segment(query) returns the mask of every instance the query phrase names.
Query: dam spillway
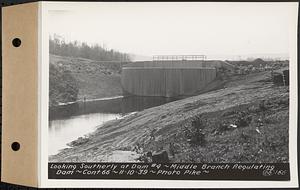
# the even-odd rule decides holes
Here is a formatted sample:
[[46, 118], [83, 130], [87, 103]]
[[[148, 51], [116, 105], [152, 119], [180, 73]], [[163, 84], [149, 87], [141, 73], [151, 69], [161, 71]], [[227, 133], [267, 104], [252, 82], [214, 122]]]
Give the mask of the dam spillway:
[[199, 91], [203, 89], [211, 82], [216, 78], [217, 73], [217, 69], [222, 63], [219, 61], [205, 61], [191, 60], [189, 61], [168, 61], [158, 62], [154, 61], [134, 62], [128, 64], [123, 66], [122, 69], [121, 82], [123, 90], [123, 95], [148, 96], [154, 96], [173, 97], [185, 95], [194, 95]]

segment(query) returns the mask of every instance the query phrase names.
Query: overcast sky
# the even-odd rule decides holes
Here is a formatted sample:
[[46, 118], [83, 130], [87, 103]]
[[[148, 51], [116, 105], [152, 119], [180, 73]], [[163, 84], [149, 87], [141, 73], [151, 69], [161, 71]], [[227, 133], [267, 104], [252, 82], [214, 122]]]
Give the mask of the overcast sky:
[[84, 3], [70, 3], [72, 4], [59, 5], [58, 9], [54, 11], [49, 11], [49, 26], [50, 36], [55, 33], [64, 37], [67, 41], [71, 40], [75, 40], [92, 44], [105, 44], [107, 48], [129, 53], [148, 56], [166, 54], [191, 54], [224, 55], [263, 54], [288, 54], [289, 50], [289, 31], [291, 28], [291, 18], [295, 17], [295, 3]]

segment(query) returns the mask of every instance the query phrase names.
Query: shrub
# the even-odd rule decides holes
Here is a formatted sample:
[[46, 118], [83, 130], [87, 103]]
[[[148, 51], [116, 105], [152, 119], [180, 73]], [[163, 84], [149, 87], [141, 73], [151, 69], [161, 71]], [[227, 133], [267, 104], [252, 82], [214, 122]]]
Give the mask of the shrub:
[[202, 116], [196, 116], [191, 122], [190, 128], [186, 128], [185, 134], [188, 139], [188, 142], [193, 145], [199, 145], [203, 146], [206, 144], [205, 135], [203, 131], [204, 127], [205, 129], [206, 122], [200, 117]]
[[251, 124], [252, 119], [250, 115], [245, 112], [240, 112], [237, 117], [236, 120], [235, 125], [236, 123], [237, 127], [245, 127], [249, 126], [250, 122]]

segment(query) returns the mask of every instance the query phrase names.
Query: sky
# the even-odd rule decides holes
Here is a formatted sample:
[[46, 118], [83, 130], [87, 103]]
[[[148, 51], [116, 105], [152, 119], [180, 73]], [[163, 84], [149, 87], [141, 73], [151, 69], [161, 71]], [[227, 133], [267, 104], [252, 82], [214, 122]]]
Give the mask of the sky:
[[291, 21], [296, 17], [296, 3], [176, 3], [164, 3], [160, 2], [156, 3], [97, 3], [73, 3], [61, 4], [53, 10], [49, 10], [48, 25], [50, 35], [57, 34], [64, 37], [68, 41], [75, 41], [86, 42], [89, 44], [98, 44], [104, 46], [109, 49], [114, 49], [122, 52], [146, 56], [159, 55], [185, 55], [202, 54], [214, 57], [220, 56], [257, 55], [266, 55], [270, 54], [281, 55], [288, 55], [289, 51], [289, 34], [295, 24]]

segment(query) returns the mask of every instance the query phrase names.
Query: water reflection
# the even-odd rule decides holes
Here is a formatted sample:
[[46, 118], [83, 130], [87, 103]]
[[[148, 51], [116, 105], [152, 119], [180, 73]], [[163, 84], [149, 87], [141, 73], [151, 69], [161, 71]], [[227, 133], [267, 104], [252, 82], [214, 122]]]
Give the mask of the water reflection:
[[158, 106], [172, 101], [178, 100], [179, 98], [150, 97], [149, 97], [126, 97], [122, 98], [118, 98], [99, 100], [82, 102], [50, 108], [49, 113], [49, 155], [57, 154], [61, 149], [66, 148], [68, 143], [96, 130], [96, 127], [98, 127], [105, 122], [115, 119], [119, 118], [127, 114], [132, 112], [139, 111], [152, 107]]
[[140, 111], [148, 108], [157, 106], [173, 101], [180, 99], [181, 98], [176, 98], [154, 97], [142, 97], [134, 96], [132, 97], [128, 97], [100, 100], [81, 102], [76, 103], [67, 105], [54, 107], [49, 110], [49, 120], [62, 119], [74, 116], [82, 115], [92, 113], [112, 113], [124, 115], [131, 112]]
[[89, 114], [72, 117], [65, 119], [53, 120], [49, 122], [49, 155], [57, 154], [59, 150], [67, 147], [67, 143], [77, 139], [79, 137], [83, 136], [96, 130], [97, 127], [107, 121], [120, 118], [121, 116], [117, 114], [95, 113], [93, 114]]

